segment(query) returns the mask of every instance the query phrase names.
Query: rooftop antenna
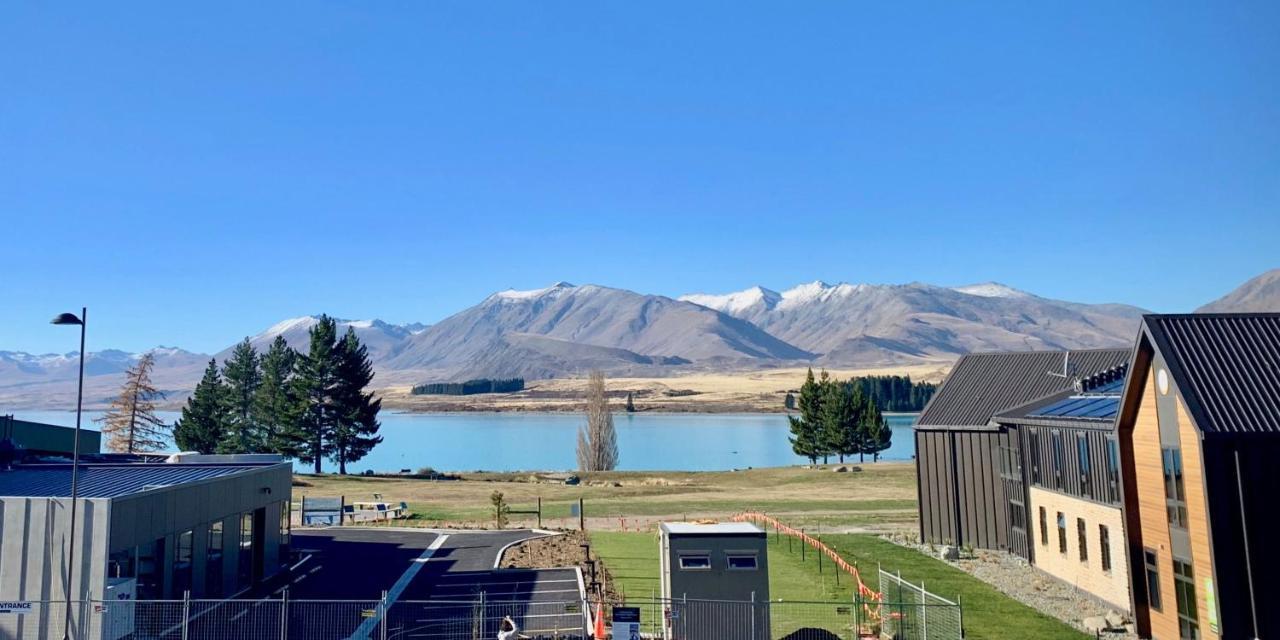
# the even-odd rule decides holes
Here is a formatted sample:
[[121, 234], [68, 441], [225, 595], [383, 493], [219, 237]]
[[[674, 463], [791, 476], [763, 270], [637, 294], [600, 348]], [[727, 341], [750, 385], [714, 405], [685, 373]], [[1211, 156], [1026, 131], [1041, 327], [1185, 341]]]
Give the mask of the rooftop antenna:
[[1083, 384], [1080, 378], [1077, 374], [1077, 367], [1070, 363], [1070, 350], [1064, 352], [1062, 371], [1058, 372], [1051, 371], [1047, 372], [1049, 376], [1071, 381], [1072, 388], [1078, 393], [1083, 390]]

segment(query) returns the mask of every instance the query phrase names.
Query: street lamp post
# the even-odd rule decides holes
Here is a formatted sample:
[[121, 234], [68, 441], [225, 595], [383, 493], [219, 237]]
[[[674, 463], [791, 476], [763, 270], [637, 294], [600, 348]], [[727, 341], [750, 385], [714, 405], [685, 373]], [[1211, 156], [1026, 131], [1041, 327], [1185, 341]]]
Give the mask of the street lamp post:
[[71, 507], [70, 532], [68, 538], [67, 565], [67, 573], [64, 585], [65, 599], [63, 640], [70, 640], [72, 589], [71, 585], [74, 572], [76, 541], [75, 542], [78, 492], [78, 470], [85, 355], [85, 339], [87, 316], [87, 307], [82, 307], [82, 312], [79, 317], [72, 313], [61, 313], [50, 322], [56, 325], [79, 325], [81, 330], [79, 356], [79, 372], [77, 398], [76, 420], [73, 443], [73, 452], [70, 501]]

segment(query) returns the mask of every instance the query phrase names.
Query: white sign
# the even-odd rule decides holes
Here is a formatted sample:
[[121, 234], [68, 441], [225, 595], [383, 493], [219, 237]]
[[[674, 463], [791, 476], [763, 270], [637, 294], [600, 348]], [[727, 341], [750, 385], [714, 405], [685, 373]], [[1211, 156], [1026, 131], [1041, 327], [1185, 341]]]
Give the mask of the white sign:
[[31, 613], [34, 605], [30, 602], [16, 602], [0, 602], [0, 614], [14, 614], [21, 615]]

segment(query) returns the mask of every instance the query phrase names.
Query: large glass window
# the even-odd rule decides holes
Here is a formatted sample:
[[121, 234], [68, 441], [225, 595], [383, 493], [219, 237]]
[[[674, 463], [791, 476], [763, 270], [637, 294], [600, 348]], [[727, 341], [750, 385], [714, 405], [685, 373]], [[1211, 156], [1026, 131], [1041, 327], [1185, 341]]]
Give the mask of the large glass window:
[[1100, 524], [1099, 527], [1100, 553], [1100, 559], [1103, 571], [1110, 571], [1112, 567], [1109, 529], [1106, 525]]
[[207, 536], [206, 577], [206, 595], [213, 597], [222, 596], [223, 556], [224, 526], [222, 521], [215, 521], [209, 525]]
[[1158, 557], [1155, 551], [1150, 549], [1144, 549], [1144, 558], [1148, 603], [1151, 609], [1158, 611], [1162, 610], [1162, 601], [1160, 587], [1158, 563]]
[[137, 546], [137, 599], [157, 599], [163, 597], [163, 567], [164, 539], [160, 538], [151, 543]]
[[1166, 495], [1166, 500], [1168, 520], [1171, 526], [1186, 529], [1188, 520], [1181, 454], [1179, 448], [1163, 448], [1162, 453], [1162, 464]]
[[1033, 484], [1042, 486], [1042, 481], [1040, 450], [1040, 441], [1039, 430], [1035, 428], [1030, 428], [1028, 434], [1028, 450], [1031, 468], [1031, 479]]
[[1200, 636], [1198, 629], [1198, 618], [1193, 569], [1190, 561], [1182, 561], [1175, 558], [1173, 562], [1176, 604], [1179, 621], [1181, 640], [1199, 640]]
[[238, 583], [242, 588], [248, 586], [252, 580], [253, 519], [252, 512], [244, 512], [240, 518], [239, 549], [237, 570]]
[[1115, 439], [1108, 438], [1106, 442], [1107, 456], [1106, 462], [1107, 466], [1108, 489], [1108, 493], [1107, 497], [1109, 501], [1114, 503], [1120, 501], [1119, 476], [1119, 458], [1118, 445]]
[[1081, 492], [1084, 497], [1094, 498], [1093, 484], [1092, 482], [1089, 446], [1086, 434], [1081, 433], [1077, 435], [1076, 443], [1077, 445], [1077, 455], [1081, 486]]
[[1088, 558], [1087, 537], [1087, 526], [1083, 518], [1077, 518], [1077, 534], [1079, 550], [1079, 558], [1081, 562], [1087, 562]]
[[136, 577], [136, 573], [135, 548], [129, 548], [112, 553], [109, 558], [108, 563], [108, 572], [107, 574], [109, 578], [127, 578]]
[[1063, 488], [1063, 469], [1064, 463], [1063, 440], [1063, 434], [1056, 430], [1051, 433], [1052, 459], [1051, 463], [1053, 467], [1052, 472], [1053, 488], [1060, 490]]
[[291, 505], [290, 501], [286, 500], [281, 502], [280, 540], [280, 544], [286, 546], [290, 544], [291, 528]]
[[191, 529], [178, 534], [175, 539], [173, 565], [174, 591], [175, 595], [190, 591], [192, 584], [192, 565], [193, 539], [194, 535]]

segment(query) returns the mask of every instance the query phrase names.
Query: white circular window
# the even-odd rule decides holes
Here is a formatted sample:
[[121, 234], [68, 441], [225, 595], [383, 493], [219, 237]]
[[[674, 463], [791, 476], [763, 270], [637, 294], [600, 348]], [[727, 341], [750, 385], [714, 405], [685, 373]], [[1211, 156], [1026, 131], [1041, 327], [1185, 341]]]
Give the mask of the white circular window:
[[1169, 381], [1167, 372], [1164, 368], [1157, 371], [1157, 387], [1161, 395], [1167, 395], [1169, 390]]

